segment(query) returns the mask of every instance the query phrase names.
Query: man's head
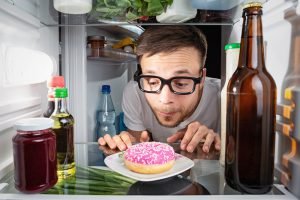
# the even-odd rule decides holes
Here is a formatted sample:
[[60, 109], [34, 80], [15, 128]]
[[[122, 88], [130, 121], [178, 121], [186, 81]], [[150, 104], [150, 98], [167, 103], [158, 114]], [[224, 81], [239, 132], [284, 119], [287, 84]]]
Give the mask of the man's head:
[[[141, 84], [147, 85], [154, 90], [155, 84], [159, 84], [160, 80], [168, 80], [169, 85], [165, 85], [159, 89], [157, 93], [144, 93], [148, 103], [160, 124], [167, 127], [174, 127], [187, 118], [192, 115], [198, 104], [201, 98], [202, 90], [206, 71], [202, 70], [206, 59], [207, 45], [206, 38], [198, 28], [191, 26], [153, 26], [145, 31], [139, 38], [137, 48], [137, 53], [141, 68], [141, 75], [150, 75], [159, 77], [161, 78], [144, 78]], [[196, 86], [188, 94], [180, 95], [180, 91], [187, 85]], [[187, 78], [173, 80], [174, 77], [187, 77]], [[179, 94], [175, 92], [179, 90]], [[199, 80], [203, 80], [199, 83]], [[198, 80], [197, 82], [193, 80]]]
[[158, 53], [171, 53], [179, 49], [186, 47], [192, 47], [196, 49], [199, 54], [199, 58], [201, 61], [201, 67], [203, 67], [205, 63], [207, 51], [207, 43], [205, 35], [198, 29], [193, 26], [176, 26], [172, 25], [170, 26], [153, 26], [147, 29], [139, 38], [137, 44], [137, 52], [138, 60], [141, 61], [142, 57], [147, 56], [151, 56]]

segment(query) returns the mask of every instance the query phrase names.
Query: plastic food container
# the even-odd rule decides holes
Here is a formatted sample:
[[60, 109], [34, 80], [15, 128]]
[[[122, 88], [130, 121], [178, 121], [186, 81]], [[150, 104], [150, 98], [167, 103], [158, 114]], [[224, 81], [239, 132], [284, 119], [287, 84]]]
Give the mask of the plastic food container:
[[197, 13], [197, 9], [192, 7], [190, 0], [173, 0], [173, 1], [172, 5], [167, 8], [166, 12], [164, 12], [156, 17], [157, 21], [167, 23], [179, 23], [184, 22], [195, 17]]
[[15, 189], [25, 193], [38, 193], [47, 190], [57, 183], [57, 170], [56, 147], [56, 138], [55, 134], [52, 130], [53, 120], [48, 118], [28, 118], [16, 122], [15, 127], [17, 131], [16, 135], [12, 138], [13, 144], [14, 170]]
[[53, 0], [54, 6], [55, 9], [60, 12], [68, 14], [84, 14], [90, 12], [92, 8], [92, 0]]
[[228, 10], [238, 5], [243, 2], [245, 1], [243, 0], [191, 0], [191, 3], [193, 7], [198, 9], [205, 10]]

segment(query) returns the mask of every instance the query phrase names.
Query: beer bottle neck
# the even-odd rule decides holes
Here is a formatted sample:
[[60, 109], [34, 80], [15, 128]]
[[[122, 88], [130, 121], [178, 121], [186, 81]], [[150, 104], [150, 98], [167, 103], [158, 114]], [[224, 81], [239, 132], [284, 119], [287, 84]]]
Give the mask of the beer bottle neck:
[[252, 7], [245, 9], [243, 12], [243, 23], [240, 54], [239, 62], [239, 66], [242, 67], [247, 67], [253, 69], [261, 69], [265, 68], [264, 55], [263, 35], [262, 26], [262, 21], [261, 17], [262, 15], [262, 11], [261, 7]]

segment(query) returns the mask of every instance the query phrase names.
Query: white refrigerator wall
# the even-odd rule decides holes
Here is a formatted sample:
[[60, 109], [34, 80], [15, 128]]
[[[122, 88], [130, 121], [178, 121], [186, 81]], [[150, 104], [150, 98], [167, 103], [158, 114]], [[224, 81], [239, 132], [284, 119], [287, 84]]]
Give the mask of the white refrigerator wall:
[[29, 117], [39, 117], [46, 107], [47, 98], [46, 79], [57, 70], [56, 62], [58, 59], [58, 29], [54, 27], [50, 28], [42, 25], [37, 17], [39, 14], [39, 9], [46, 1], [29, 0], [25, 1], [11, 1], [1, 0], [0, 3], [0, 179], [12, 166], [12, 138], [16, 132], [13, 128], [13, 125], [16, 120]]

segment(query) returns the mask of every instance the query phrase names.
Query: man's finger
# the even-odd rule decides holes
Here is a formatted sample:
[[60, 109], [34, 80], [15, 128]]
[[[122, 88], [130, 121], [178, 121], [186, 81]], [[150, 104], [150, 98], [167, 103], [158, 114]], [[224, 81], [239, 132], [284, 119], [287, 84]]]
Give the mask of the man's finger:
[[212, 132], [214, 131], [210, 129], [206, 137], [206, 139], [202, 149], [205, 153], [208, 153], [211, 145], [214, 141], [215, 137], [215, 134], [217, 133]]
[[103, 137], [106, 142], [111, 149], [114, 149], [118, 146], [116, 144], [109, 134], [105, 134], [107, 135], [103, 135], [105, 136]]
[[103, 137], [101, 137], [98, 139], [98, 143], [103, 146], [107, 145], [106, 144], [106, 142]]
[[221, 139], [219, 134], [215, 134], [215, 140], [214, 138], [215, 144], [215, 148], [216, 150], [220, 150], [221, 148]]
[[142, 131], [140, 139], [140, 142], [148, 142], [150, 139], [149, 135], [147, 131]]
[[178, 132], [174, 134], [167, 138], [167, 141], [168, 143], [172, 143], [182, 139], [185, 133], [186, 132], [179, 131], [181, 132]]
[[[190, 124], [189, 123], [188, 128], [181, 142], [181, 148], [182, 150], [186, 150], [187, 147], [190, 143], [192, 139], [197, 132], [201, 132], [200, 133], [204, 131], [203, 126], [198, 122], [194, 122]], [[193, 147], [189, 147], [192, 149], [196, 148], [195, 147], [195, 146]], [[201, 139], [202, 138], [198, 139], [201, 140]]]
[[126, 149], [126, 146], [122, 140], [119, 135], [114, 135], [116, 136], [112, 136], [114, 137], [112, 138], [116, 144], [118, 148], [118, 149], [122, 151]]
[[128, 148], [129, 147], [132, 145], [131, 139], [128, 132], [122, 132], [121, 131], [120, 136], [122, 140]]

